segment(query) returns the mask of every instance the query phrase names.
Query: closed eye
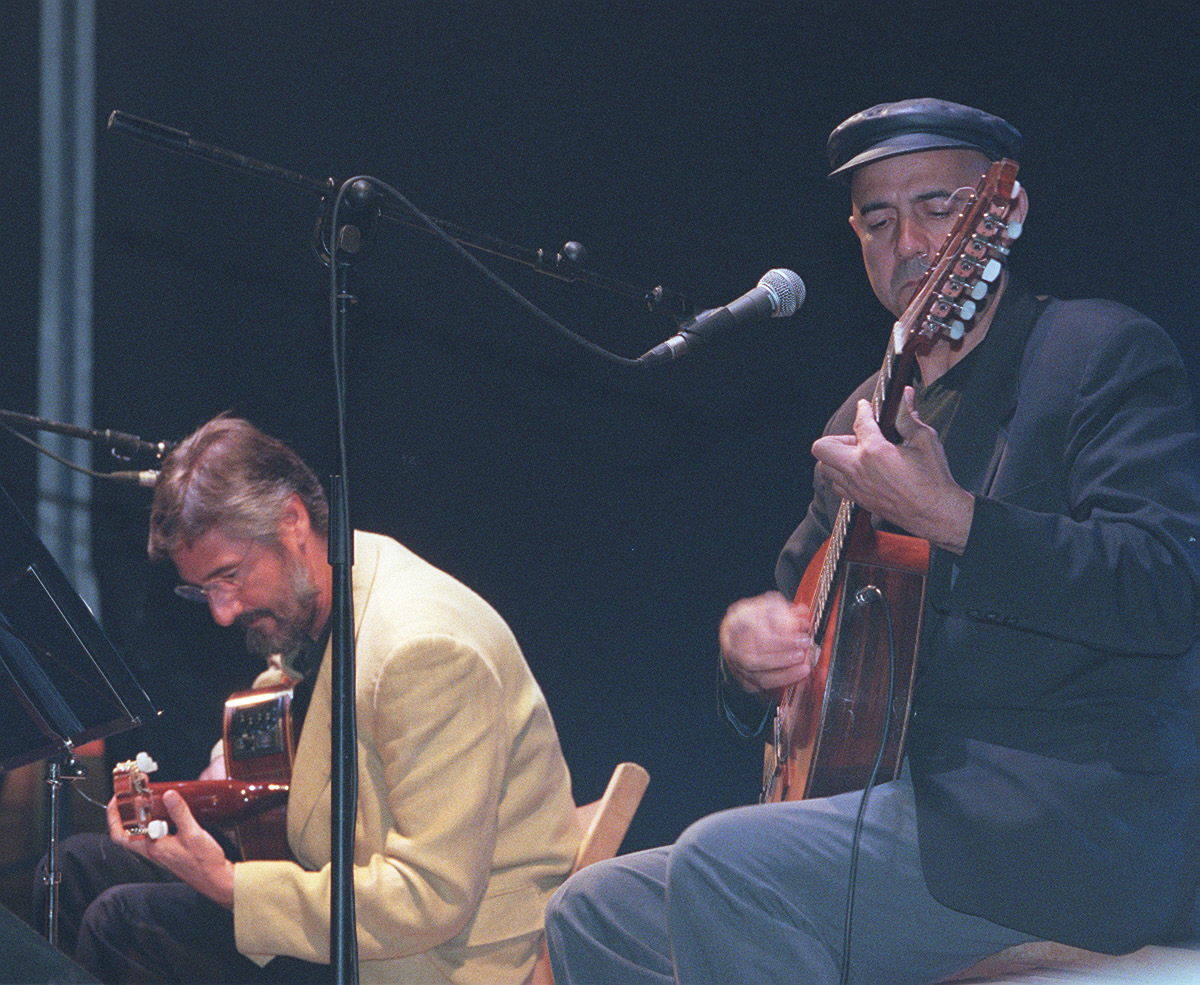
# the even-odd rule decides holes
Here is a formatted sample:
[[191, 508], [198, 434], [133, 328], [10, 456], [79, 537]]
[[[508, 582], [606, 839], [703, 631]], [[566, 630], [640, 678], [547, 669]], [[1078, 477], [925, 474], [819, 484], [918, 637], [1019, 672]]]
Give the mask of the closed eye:
[[939, 198], [928, 200], [922, 203], [924, 214], [930, 218], [944, 218], [955, 212], [953, 199], [939, 197]]
[[199, 586], [194, 586], [202, 589], [219, 582], [230, 583], [236, 583], [238, 575], [242, 562], [238, 562], [216, 571]]

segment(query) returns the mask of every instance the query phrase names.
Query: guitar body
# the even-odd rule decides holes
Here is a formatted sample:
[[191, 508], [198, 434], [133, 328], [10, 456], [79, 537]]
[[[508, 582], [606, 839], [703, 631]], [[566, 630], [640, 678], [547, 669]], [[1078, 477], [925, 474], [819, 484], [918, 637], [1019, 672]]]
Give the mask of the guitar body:
[[[895, 681], [891, 722], [878, 779], [883, 782], [897, 776], [902, 758], [915, 676], [930, 545], [923, 539], [873, 530], [867, 513], [859, 513], [852, 524], [843, 553], [840, 578], [832, 588], [819, 656], [807, 681], [784, 689], [776, 712], [774, 741], [765, 750], [763, 800], [778, 801], [827, 796], [864, 788], [869, 777], [887, 724], [889, 643], [886, 605], [891, 607], [895, 645]], [[795, 598], [811, 608], [829, 546], [825, 543], [810, 562]], [[866, 601], [854, 601], [861, 591]]]
[[236, 693], [225, 702], [223, 740], [227, 779], [153, 783], [147, 779], [149, 768], [140, 759], [117, 764], [113, 772], [114, 792], [123, 825], [132, 836], [155, 837], [151, 823], [170, 821], [161, 797], [166, 790], [175, 790], [182, 796], [202, 827], [227, 829], [237, 844], [243, 860], [286, 859], [292, 857], [286, 840], [286, 808], [294, 750], [291, 714], [292, 685]]
[[227, 775], [231, 780], [260, 784], [282, 784], [285, 789], [284, 801], [267, 805], [264, 811], [234, 825], [232, 833], [245, 859], [285, 859], [291, 857], [286, 837], [286, 790], [290, 782], [295, 746], [291, 709], [293, 689], [290, 684], [275, 687], [236, 693], [226, 701], [223, 722], [223, 739]]

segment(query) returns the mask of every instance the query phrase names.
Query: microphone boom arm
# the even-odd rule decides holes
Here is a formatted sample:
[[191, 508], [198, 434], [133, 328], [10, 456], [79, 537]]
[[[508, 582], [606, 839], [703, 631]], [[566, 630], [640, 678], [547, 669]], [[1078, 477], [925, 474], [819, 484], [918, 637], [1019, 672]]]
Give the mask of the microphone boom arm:
[[135, 435], [109, 429], [100, 430], [47, 419], [12, 411], [0, 409], [0, 424], [21, 426], [82, 439], [107, 447], [114, 456], [123, 459], [130, 459], [138, 455], [150, 455], [160, 462], [173, 447], [173, 443], [164, 441], [148, 442]]
[[[567, 243], [560, 251], [532, 250], [434, 217], [430, 217], [448, 236], [460, 245], [528, 266], [541, 273], [563, 281], [582, 283], [640, 303], [648, 310], [665, 313], [679, 323], [695, 310], [687, 297], [660, 285], [646, 289], [586, 269], [575, 254], [579, 244]], [[114, 109], [107, 119], [107, 130], [122, 133], [165, 150], [195, 158], [219, 167], [253, 175], [304, 190], [328, 202], [338, 186], [332, 178], [318, 179], [214, 145], [197, 140], [189, 133]], [[377, 206], [380, 217], [429, 233], [427, 227], [389, 203]]]

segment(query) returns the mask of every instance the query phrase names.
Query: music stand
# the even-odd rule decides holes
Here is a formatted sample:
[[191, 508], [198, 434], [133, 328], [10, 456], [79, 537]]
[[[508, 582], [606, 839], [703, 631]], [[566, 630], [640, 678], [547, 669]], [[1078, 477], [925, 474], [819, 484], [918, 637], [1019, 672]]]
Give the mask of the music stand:
[[157, 710], [50, 554], [0, 484], [0, 772], [43, 759], [49, 759], [50, 818], [47, 859], [47, 940], [57, 946], [59, 870], [58, 853], [61, 784], [83, 775], [72, 754], [76, 746], [130, 729], [157, 715]]

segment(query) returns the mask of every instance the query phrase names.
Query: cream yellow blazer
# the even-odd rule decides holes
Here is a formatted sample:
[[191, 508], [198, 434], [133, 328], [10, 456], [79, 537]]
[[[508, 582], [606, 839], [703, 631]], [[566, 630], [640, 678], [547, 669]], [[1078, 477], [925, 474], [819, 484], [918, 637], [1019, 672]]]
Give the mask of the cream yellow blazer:
[[[357, 659], [356, 677], [359, 787], [354, 879], [361, 982], [406, 985], [514, 985], [523, 981], [536, 957], [546, 901], [569, 872], [577, 841], [568, 773], [548, 708], [507, 625], [482, 598], [390, 538], [356, 532], [353, 579]], [[235, 866], [233, 911], [237, 949], [260, 962], [279, 954], [317, 962], [329, 961], [330, 813], [330, 658], [326, 649], [296, 754], [287, 815], [288, 840], [297, 861], [248, 861]]]

